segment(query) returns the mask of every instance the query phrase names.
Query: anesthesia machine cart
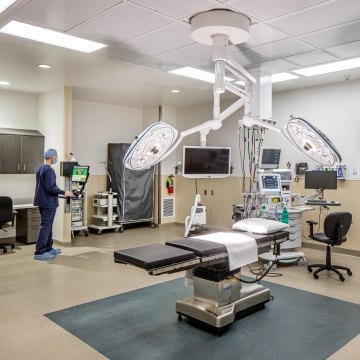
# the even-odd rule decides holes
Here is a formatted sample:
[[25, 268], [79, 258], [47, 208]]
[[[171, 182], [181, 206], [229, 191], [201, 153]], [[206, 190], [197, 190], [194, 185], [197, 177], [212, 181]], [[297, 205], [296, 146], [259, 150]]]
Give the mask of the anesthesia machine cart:
[[67, 210], [70, 209], [71, 215], [71, 226], [72, 234], [76, 234], [82, 231], [88, 236], [87, 215], [87, 205], [86, 186], [89, 175], [89, 166], [81, 166], [76, 162], [61, 162], [61, 176], [65, 176], [65, 188], [73, 192], [74, 196], [75, 197], [71, 198], [67, 206]]

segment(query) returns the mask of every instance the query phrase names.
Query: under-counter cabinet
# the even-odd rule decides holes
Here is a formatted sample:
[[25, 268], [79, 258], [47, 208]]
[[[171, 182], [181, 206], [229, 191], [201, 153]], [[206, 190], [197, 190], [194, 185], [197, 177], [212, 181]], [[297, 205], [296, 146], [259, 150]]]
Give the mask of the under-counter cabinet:
[[18, 209], [16, 216], [16, 241], [27, 244], [35, 243], [37, 241], [41, 220], [40, 212], [38, 208], [34, 207], [32, 208]]
[[43, 163], [44, 143], [44, 136], [36, 130], [13, 129], [5, 128], [0, 128], [0, 174], [34, 174], [39, 165]]

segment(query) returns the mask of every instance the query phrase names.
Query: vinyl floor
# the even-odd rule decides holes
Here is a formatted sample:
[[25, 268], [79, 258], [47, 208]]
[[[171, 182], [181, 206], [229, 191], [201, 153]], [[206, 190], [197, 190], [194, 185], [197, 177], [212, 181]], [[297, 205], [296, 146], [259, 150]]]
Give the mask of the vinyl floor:
[[[1, 346], [0, 359], [55, 359], [105, 359], [104, 356], [45, 317], [44, 314], [148, 286], [181, 277], [183, 273], [157, 276], [149, 276], [141, 269], [135, 267], [120, 265], [113, 262], [113, 251], [146, 244], [153, 242], [163, 243], [168, 240], [182, 238], [183, 228], [178, 225], [169, 224], [153, 229], [147, 227], [127, 229], [122, 233], [105, 233], [101, 235], [75, 236], [75, 247], [62, 247], [63, 253], [54, 260], [42, 262], [33, 260], [34, 245], [17, 244], [15, 252], [0, 255], [0, 305], [1, 309], [0, 332], [0, 342]], [[314, 279], [304, 266], [290, 265], [279, 265], [275, 271], [278, 276], [266, 277], [267, 281], [354, 303], [360, 305], [360, 258], [341, 254], [333, 254], [333, 262], [348, 266], [352, 269], [353, 276], [345, 275], [345, 282], [340, 282], [337, 276], [329, 272], [321, 273], [319, 280]], [[360, 359], [360, 334], [328, 358], [332, 360]], [[309, 263], [324, 261], [325, 252], [307, 248], [303, 249]], [[252, 275], [246, 266], [243, 270], [243, 275]], [[304, 349], [304, 359], [306, 359], [306, 349]]]

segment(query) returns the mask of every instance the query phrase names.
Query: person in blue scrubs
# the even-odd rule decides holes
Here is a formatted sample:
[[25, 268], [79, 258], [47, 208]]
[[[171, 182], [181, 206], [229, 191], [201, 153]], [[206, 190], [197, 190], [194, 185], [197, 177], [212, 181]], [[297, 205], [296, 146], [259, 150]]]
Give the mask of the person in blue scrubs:
[[37, 169], [36, 176], [36, 184], [34, 201], [34, 205], [39, 207], [41, 218], [40, 228], [35, 250], [34, 259], [37, 260], [48, 260], [52, 259], [57, 255], [61, 253], [61, 249], [57, 248], [53, 248], [52, 229], [57, 207], [59, 206], [58, 195], [64, 195], [71, 198], [74, 194], [70, 191], [61, 190], [56, 184], [56, 175], [52, 165], [56, 164], [58, 160], [57, 150], [53, 149], [48, 149], [44, 154], [45, 162]]

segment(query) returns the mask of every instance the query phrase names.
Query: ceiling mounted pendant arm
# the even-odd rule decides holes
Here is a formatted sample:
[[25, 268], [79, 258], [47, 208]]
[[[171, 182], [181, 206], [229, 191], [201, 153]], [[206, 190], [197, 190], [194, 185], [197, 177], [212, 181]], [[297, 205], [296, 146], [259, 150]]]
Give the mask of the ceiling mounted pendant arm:
[[244, 90], [235, 85], [235, 84], [225, 81], [225, 89], [231, 92], [235, 95], [239, 97], [242, 97], [247, 96], [247, 92]]
[[282, 129], [275, 126], [271, 124], [265, 120], [261, 119], [257, 119], [251, 116], [245, 114], [242, 120], [240, 120], [243, 126], [248, 127], [259, 127], [267, 129], [274, 131], [278, 133], [282, 133]]
[[230, 56], [229, 55], [227, 63], [225, 65], [226, 69], [228, 70], [235, 76], [240, 80], [242, 80], [246, 83], [247, 82], [249, 82], [253, 84], [256, 84], [256, 79], [244, 68]]

